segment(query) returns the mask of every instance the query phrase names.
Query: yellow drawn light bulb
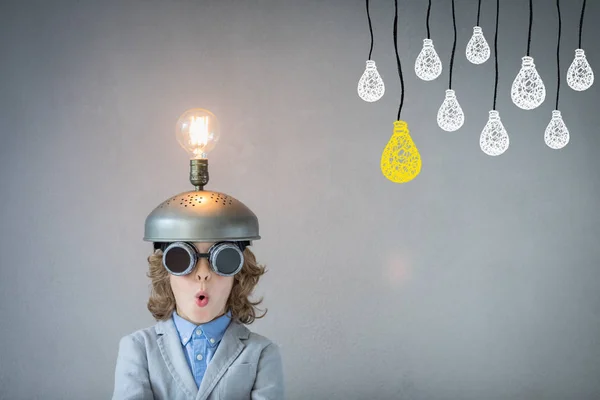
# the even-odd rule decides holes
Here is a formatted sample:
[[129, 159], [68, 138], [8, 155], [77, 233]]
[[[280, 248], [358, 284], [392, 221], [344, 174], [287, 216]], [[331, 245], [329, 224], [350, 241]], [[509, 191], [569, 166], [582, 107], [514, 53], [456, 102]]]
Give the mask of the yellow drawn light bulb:
[[415, 178], [420, 173], [421, 167], [421, 158], [417, 148], [410, 135], [406, 121], [394, 121], [394, 131], [382, 154], [381, 161], [381, 170], [384, 176], [391, 181], [397, 183], [403, 183], [408, 182]]

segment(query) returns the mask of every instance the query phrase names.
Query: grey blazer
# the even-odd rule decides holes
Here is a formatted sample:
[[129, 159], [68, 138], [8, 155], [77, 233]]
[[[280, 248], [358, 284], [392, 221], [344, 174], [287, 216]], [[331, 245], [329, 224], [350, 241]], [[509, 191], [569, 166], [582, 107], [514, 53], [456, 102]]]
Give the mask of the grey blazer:
[[174, 322], [170, 318], [151, 327], [137, 331], [124, 337], [120, 341], [115, 373], [115, 385], [112, 400], [143, 400], [150, 399], [189, 400], [234, 400], [241, 399], [264, 400], [278, 400], [284, 398], [282, 362], [278, 346], [266, 338], [250, 331], [242, 324], [231, 321], [213, 357], [209, 363], [204, 377], [198, 389], [186, 360]]

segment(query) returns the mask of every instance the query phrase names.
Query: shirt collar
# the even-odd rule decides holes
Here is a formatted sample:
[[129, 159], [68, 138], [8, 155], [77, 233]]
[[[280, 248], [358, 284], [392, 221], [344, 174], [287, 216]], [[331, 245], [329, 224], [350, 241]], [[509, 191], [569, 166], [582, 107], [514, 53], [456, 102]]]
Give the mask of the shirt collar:
[[231, 312], [229, 311], [225, 314], [207, 323], [196, 325], [191, 322], [186, 320], [178, 315], [176, 311], [173, 311], [172, 318], [176, 327], [181, 342], [183, 346], [186, 346], [192, 338], [194, 331], [199, 327], [202, 331], [202, 337], [206, 340], [208, 345], [212, 347], [216, 346], [221, 340], [231, 320]]

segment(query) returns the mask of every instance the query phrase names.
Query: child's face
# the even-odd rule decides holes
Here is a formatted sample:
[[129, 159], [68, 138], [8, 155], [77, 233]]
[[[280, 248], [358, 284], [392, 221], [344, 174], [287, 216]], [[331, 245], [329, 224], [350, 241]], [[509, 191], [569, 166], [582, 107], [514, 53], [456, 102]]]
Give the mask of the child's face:
[[[199, 324], [206, 323], [224, 314], [226, 311], [225, 307], [233, 285], [234, 277], [227, 277], [216, 274], [210, 267], [207, 258], [200, 258], [195, 268], [190, 274], [180, 276], [170, 275], [170, 284], [176, 300], [176, 309], [179, 316], [195, 324]], [[198, 251], [202, 253], [207, 253], [209, 249], [214, 243], [198, 242], [194, 244]]]

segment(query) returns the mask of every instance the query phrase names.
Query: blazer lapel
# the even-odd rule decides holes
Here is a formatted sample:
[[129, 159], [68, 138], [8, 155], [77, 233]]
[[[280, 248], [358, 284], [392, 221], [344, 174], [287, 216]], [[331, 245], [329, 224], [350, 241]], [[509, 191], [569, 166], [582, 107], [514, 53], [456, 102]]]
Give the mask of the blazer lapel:
[[160, 321], [156, 326], [156, 331], [158, 336], [157, 341], [162, 356], [168, 369], [174, 380], [187, 397], [192, 398], [196, 396], [198, 389], [184, 355], [180, 340], [175, 326], [173, 321], [170, 317], [168, 320]]
[[206, 400], [218, 382], [227, 370], [242, 351], [245, 345], [242, 339], [248, 339], [249, 335], [249, 330], [243, 325], [234, 321], [231, 321], [214, 355], [208, 366], [200, 386], [196, 400]]

